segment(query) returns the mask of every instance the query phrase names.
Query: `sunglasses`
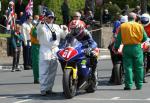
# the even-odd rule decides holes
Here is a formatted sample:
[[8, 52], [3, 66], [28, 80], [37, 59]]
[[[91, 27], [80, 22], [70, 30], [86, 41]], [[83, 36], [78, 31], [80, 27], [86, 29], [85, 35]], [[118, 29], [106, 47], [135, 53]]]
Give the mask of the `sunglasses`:
[[75, 17], [81, 17], [79, 16], [72, 16]]
[[52, 19], [55, 17], [50, 16], [47, 18]]

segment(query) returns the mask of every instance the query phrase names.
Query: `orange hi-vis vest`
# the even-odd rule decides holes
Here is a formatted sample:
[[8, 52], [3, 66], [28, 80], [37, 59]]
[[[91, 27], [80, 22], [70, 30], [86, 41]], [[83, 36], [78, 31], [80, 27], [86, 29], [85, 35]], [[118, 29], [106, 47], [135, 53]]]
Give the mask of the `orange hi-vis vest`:
[[132, 44], [130, 45], [134, 44], [132, 45], [136, 44], [140, 44], [143, 38], [143, 26], [140, 24], [136, 22], [132, 21], [130, 22], [128, 22], [121, 24], [120, 30], [121, 28], [121, 33], [122, 43], [125, 45], [127, 45], [130, 44], [128, 45]]
[[35, 28], [33, 27], [30, 33], [31, 39], [31, 43], [34, 44], [39, 44], [39, 40], [38, 42], [37, 37], [34, 36], [35, 30]]
[[149, 25], [144, 27], [144, 28], [146, 32], [148, 37], [150, 38], [150, 23]]

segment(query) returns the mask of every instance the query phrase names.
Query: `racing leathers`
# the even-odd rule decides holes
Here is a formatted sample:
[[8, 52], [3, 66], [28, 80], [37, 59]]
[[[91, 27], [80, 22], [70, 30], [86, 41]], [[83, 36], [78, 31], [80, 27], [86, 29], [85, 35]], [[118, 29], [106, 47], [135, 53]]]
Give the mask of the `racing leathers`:
[[[90, 58], [90, 65], [92, 69], [92, 73], [95, 78], [97, 77], [96, 74], [97, 59], [97, 58], [93, 52], [94, 49], [97, 48], [97, 44], [93, 39], [90, 32], [86, 29], [84, 29], [82, 33], [84, 33], [83, 37], [79, 36], [80, 37], [75, 37], [71, 34], [68, 34], [65, 39], [66, 39], [66, 43], [62, 46], [65, 47], [70, 44], [73, 45], [75, 45], [79, 43], [77, 42], [82, 43], [83, 47], [83, 48], [85, 51], [87, 57]], [[86, 64], [81, 62], [80, 65], [81, 63], [81, 68], [83, 64], [84, 65]], [[84, 59], [83, 61], [85, 61]]]

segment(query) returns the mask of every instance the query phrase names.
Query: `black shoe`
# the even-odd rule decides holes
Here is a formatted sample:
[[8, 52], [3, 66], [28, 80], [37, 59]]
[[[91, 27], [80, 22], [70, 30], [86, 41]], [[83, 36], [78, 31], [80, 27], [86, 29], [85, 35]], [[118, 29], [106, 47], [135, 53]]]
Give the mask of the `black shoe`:
[[35, 79], [34, 84], [39, 84], [39, 82], [40, 81], [36, 80]]
[[144, 78], [143, 83], [148, 83]]
[[54, 95], [58, 94], [50, 90], [45, 92], [47, 93], [46, 94]]
[[24, 66], [24, 70], [28, 70], [30, 69], [26, 66], [25, 68]]
[[15, 72], [14, 68], [13, 70], [12, 68], [11, 72]]
[[130, 90], [132, 89], [128, 87], [124, 87], [124, 90]]
[[14, 70], [16, 71], [22, 71], [18, 68], [16, 69]]
[[41, 96], [46, 96], [47, 95], [46, 91], [41, 91]]
[[30, 66], [26, 66], [25, 65], [24, 70], [29, 70], [33, 68]]
[[113, 84], [114, 84], [114, 80], [110, 79], [108, 82], [108, 83]]

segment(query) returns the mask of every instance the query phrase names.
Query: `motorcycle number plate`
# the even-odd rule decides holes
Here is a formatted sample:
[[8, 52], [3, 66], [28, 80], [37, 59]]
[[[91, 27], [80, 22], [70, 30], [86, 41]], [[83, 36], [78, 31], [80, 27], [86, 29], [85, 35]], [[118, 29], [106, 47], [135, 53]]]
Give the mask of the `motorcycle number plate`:
[[66, 49], [59, 52], [59, 55], [66, 61], [68, 61], [72, 58], [78, 54], [77, 50], [76, 50], [73, 48], [66, 48]]

